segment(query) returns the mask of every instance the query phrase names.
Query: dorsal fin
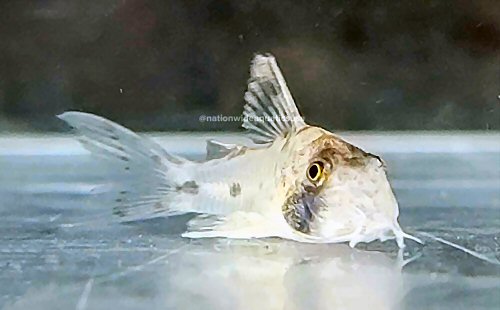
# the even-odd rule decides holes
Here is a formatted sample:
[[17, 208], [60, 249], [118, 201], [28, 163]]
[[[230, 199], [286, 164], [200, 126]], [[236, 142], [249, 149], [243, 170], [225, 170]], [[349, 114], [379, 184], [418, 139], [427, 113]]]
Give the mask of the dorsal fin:
[[252, 62], [250, 70], [251, 74], [247, 90], [244, 97], [246, 102], [243, 113], [244, 119], [242, 126], [247, 129], [252, 139], [255, 143], [262, 144], [272, 143], [276, 138], [288, 136], [287, 134], [295, 132], [306, 125], [299, 112], [274, 57], [269, 54], [265, 55], [256, 55]]
[[220, 158], [227, 157], [232, 158], [244, 154], [248, 147], [245, 146], [233, 144], [224, 143], [219, 141], [213, 140], [207, 140], [207, 147], [206, 145], [207, 153], [206, 160], [218, 159]]
[[228, 144], [218, 141], [211, 139], [207, 140], [206, 151], [207, 151], [206, 160], [216, 159], [221, 158], [228, 155], [229, 154], [237, 148], [237, 145], [233, 144]]

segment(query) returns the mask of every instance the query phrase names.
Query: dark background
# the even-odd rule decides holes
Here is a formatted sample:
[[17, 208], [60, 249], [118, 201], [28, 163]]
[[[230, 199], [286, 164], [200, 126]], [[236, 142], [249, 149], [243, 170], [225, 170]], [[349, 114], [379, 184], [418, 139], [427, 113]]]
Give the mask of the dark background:
[[368, 130], [447, 129], [500, 129], [500, 0], [453, 1], [197, 1], [123, 0], [75, 1], [51, 0], [29, 1], [25, 0], [9, 1], [1, 0], [0, 8], [0, 133], [16, 131], [60, 130], [64, 126], [53, 116], [66, 110], [79, 110], [100, 114], [138, 130], [237, 130], [238, 122], [200, 123], [198, 115], [237, 115], [241, 113], [250, 60], [256, 52], [271, 52], [276, 56], [293, 94], [307, 120], [331, 129]]

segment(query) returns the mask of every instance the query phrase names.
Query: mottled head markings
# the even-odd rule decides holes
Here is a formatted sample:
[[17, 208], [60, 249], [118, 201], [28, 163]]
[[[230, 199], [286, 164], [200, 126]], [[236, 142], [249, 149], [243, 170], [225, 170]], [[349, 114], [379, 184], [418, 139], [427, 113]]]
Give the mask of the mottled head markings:
[[198, 184], [194, 181], [186, 181], [181, 185], [176, 187], [176, 191], [188, 194], [194, 194], [192, 195], [198, 194], [199, 188]]
[[300, 193], [293, 195], [288, 198], [286, 203], [282, 207], [282, 211], [286, 221], [291, 227], [300, 232], [305, 233], [310, 233], [310, 226], [311, 222], [315, 219], [315, 214], [312, 208], [314, 208], [314, 201], [315, 197], [311, 194], [306, 192], [300, 192]]
[[231, 197], [235, 197], [241, 194], [241, 187], [239, 183], [233, 183], [232, 185], [231, 183], [229, 190]]
[[361, 167], [367, 164], [371, 158], [379, 158], [358, 148], [335, 136], [328, 134], [324, 134], [312, 142], [312, 151], [305, 170], [296, 172], [303, 174], [302, 181], [299, 185], [292, 188], [287, 195], [287, 199], [282, 207], [282, 212], [285, 219], [291, 227], [297, 231], [307, 234], [313, 233], [315, 222], [320, 219], [323, 211], [328, 207], [321, 197], [322, 190], [329, 179], [334, 170], [341, 166], [353, 168]]
[[330, 161], [334, 165], [344, 165], [356, 167], [357, 166], [364, 166], [369, 158], [375, 158], [380, 159], [378, 156], [368, 153], [357, 147], [335, 136], [325, 134], [314, 141], [312, 144], [317, 151], [315, 156]]

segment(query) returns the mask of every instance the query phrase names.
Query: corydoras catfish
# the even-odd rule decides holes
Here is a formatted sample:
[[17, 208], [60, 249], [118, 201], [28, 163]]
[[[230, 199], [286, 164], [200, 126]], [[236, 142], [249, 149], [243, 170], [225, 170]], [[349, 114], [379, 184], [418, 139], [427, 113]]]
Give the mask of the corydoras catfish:
[[168, 153], [158, 144], [102, 117], [82, 112], [67, 112], [58, 116], [74, 129], [83, 145], [91, 152], [119, 164], [130, 176], [128, 182], [117, 182], [111, 189], [115, 196], [109, 211], [122, 221], [131, 221], [189, 213], [199, 214], [188, 223], [188, 231], [182, 235], [191, 238], [221, 237], [230, 238], [254, 238], [277, 237], [303, 242], [318, 243], [348, 242], [352, 246], [359, 242], [393, 239], [403, 248], [405, 237], [413, 238], [402, 231], [398, 222], [399, 208], [386, 174], [385, 165], [379, 157], [349, 143], [325, 129], [307, 124], [301, 116], [274, 57], [268, 54], [254, 56], [250, 71], [251, 75], [244, 98], [243, 126], [253, 142], [246, 145], [231, 145], [211, 140], [207, 141], [207, 159], [202, 162], [191, 161]]

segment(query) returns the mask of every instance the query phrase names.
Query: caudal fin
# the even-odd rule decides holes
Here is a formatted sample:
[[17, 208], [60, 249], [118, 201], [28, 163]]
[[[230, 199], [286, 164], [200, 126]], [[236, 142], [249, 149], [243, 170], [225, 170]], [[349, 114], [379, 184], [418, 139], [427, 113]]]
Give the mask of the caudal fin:
[[112, 162], [118, 168], [120, 177], [115, 181], [111, 182], [111, 187], [106, 189], [108, 196], [111, 196], [110, 202], [113, 214], [123, 221], [130, 221], [172, 215], [182, 213], [171, 209], [168, 202], [170, 196], [175, 189], [172, 170], [177, 166], [182, 165], [183, 160], [169, 154], [160, 146], [154, 142], [131, 131], [109, 120], [92, 114], [79, 112], [66, 112], [58, 116], [73, 128], [83, 146], [93, 154]]

